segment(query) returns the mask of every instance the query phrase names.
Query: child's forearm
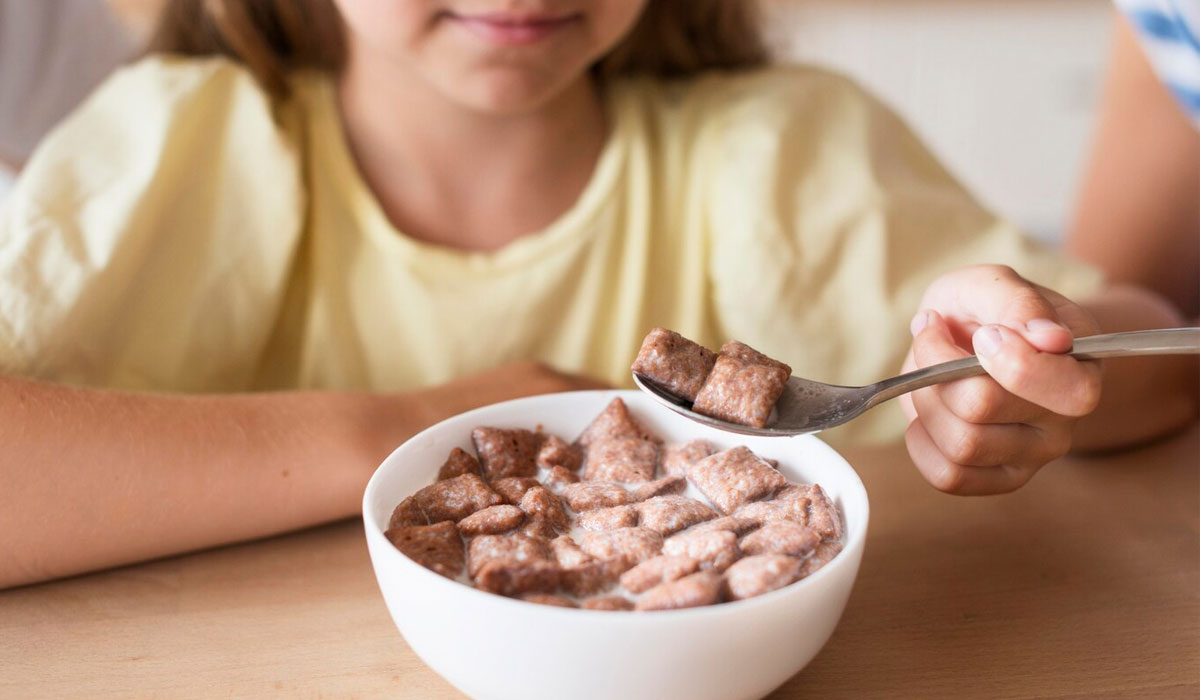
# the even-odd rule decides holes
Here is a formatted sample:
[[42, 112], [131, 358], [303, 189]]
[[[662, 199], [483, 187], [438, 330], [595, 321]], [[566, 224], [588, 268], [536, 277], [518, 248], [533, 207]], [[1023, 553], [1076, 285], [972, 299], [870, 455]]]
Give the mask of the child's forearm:
[[[1131, 445], [1165, 435], [1195, 420], [1200, 410], [1200, 357], [1194, 355], [1117, 358], [1104, 360], [1104, 380], [1100, 403], [1095, 412], [1079, 421], [1074, 432], [1074, 449], [1081, 451], [1103, 450]], [[1114, 287], [1084, 302], [1084, 306], [1095, 316], [1103, 332], [1112, 332], [1184, 326], [1186, 322], [1175, 309], [1155, 294], [1135, 287]]]
[[449, 384], [406, 394], [383, 395], [301, 392], [208, 396], [138, 394], [78, 388], [0, 377], [0, 486], [0, 588], [39, 581], [186, 551], [270, 535], [358, 514], [365, 482], [383, 457], [403, 440], [434, 422], [477, 406], [529, 394], [597, 386], [532, 364], [511, 366]]

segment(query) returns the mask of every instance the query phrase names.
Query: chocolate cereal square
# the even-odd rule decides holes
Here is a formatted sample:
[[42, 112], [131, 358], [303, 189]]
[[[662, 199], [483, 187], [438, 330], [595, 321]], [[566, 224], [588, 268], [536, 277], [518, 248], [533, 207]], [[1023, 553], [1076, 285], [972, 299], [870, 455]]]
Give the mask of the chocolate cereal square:
[[579, 475], [575, 472], [558, 465], [555, 465], [550, 467], [544, 481], [545, 485], [557, 488], [562, 488], [569, 484], [577, 483], [580, 479]]
[[720, 355], [692, 407], [695, 412], [722, 420], [748, 426], [761, 428], [766, 426], [773, 407], [783, 391], [789, 376], [785, 370], [774, 366], [750, 363], [730, 355]]
[[690, 402], [694, 401], [717, 358], [716, 353], [672, 331], [661, 328], [655, 328], [645, 337], [631, 369], [669, 392]]
[[653, 442], [661, 441], [633, 419], [622, 399], [616, 397], [585, 429], [575, 441], [576, 445], [586, 448], [594, 442], [605, 441], [622, 438], [636, 438]]
[[536, 457], [536, 463], [539, 468], [550, 470], [557, 467], [573, 472], [578, 470], [581, 465], [583, 456], [579, 447], [569, 444], [556, 435], [547, 435], [543, 441]]
[[614, 595], [590, 598], [582, 602], [581, 606], [583, 609], [603, 611], [629, 611], [634, 609], [633, 602], [622, 596]]
[[574, 596], [581, 597], [593, 595], [611, 587], [618, 581], [620, 574], [629, 567], [631, 563], [626, 559], [618, 558], [607, 560], [594, 560], [579, 566], [562, 570], [561, 585], [564, 590]]
[[457, 526], [461, 534], [465, 536], [473, 536], [487, 534], [500, 534], [514, 529], [520, 526], [525, 520], [525, 514], [519, 507], [503, 504], [491, 506], [476, 512], [464, 518], [458, 522]]
[[490, 481], [508, 477], [534, 477], [537, 473], [536, 457], [541, 443], [541, 436], [537, 433], [522, 429], [505, 429], [489, 427], [479, 427], [472, 431], [472, 439], [485, 477]]
[[453, 523], [446, 521], [431, 525], [403, 527], [387, 530], [384, 535], [401, 552], [420, 565], [448, 578], [454, 579], [462, 572], [464, 565], [464, 549], [462, 540]]
[[597, 508], [608, 507], [629, 503], [632, 499], [628, 491], [620, 484], [614, 482], [596, 481], [586, 481], [566, 486], [563, 490], [563, 496], [573, 510], [581, 512]]
[[543, 486], [538, 485], [531, 488], [526, 491], [519, 504], [520, 509], [533, 519], [544, 519], [556, 529], [565, 530], [570, 526], [570, 518], [561, 499]]
[[413, 495], [431, 524], [445, 520], [458, 521], [477, 511], [502, 502], [501, 496], [495, 492], [476, 474], [463, 474], [463, 475], [434, 483], [422, 489]]
[[490, 484], [493, 490], [503, 498], [504, 502], [513, 505], [519, 505], [526, 492], [541, 483], [536, 479], [527, 477], [510, 477], [492, 481]]
[[768, 523], [741, 539], [740, 546], [743, 552], [748, 555], [779, 554], [800, 558], [808, 555], [821, 542], [821, 537], [811, 529], [795, 522], [784, 521]]
[[664, 473], [668, 475], [686, 477], [692, 464], [712, 454], [714, 450], [711, 443], [701, 439], [697, 439], [681, 444], [669, 444], [663, 447], [661, 454], [661, 460]]
[[388, 527], [392, 529], [396, 528], [429, 524], [428, 520], [414, 495], [406, 498], [397, 505], [390, 517]]
[[439, 470], [437, 477], [438, 482], [466, 474], [474, 474], [478, 476], [481, 472], [478, 460], [461, 448], [455, 447]]
[[718, 517], [716, 511], [700, 501], [681, 495], [666, 495], [652, 498], [636, 505], [642, 527], [654, 530], [665, 537], [695, 524]]
[[671, 537], [664, 541], [662, 550], [665, 555], [682, 556], [700, 561], [703, 568], [710, 568], [718, 572], [722, 572], [741, 556], [736, 535], [729, 531], [714, 530], [705, 532], [685, 532]]
[[747, 345], [738, 341], [728, 341], [721, 347], [720, 354], [734, 357], [748, 363], [770, 366], [783, 370], [790, 376], [793, 369], [788, 365], [759, 352]]
[[826, 565], [842, 551], [842, 545], [836, 541], [823, 541], [803, 563], [800, 573], [800, 577], [802, 578], [810, 575]]
[[652, 530], [638, 527], [633, 527], [604, 532], [591, 532], [582, 534], [579, 544], [585, 552], [597, 559], [604, 560], [624, 560], [634, 565], [659, 554], [663, 545], [662, 535]]
[[[760, 527], [761, 523], [751, 519], [742, 518], [735, 515], [721, 517], [695, 525], [688, 532], [702, 532], [718, 530], [730, 531], [739, 537]], [[748, 504], [752, 506], [757, 504]]]
[[633, 501], [643, 501], [658, 496], [683, 493], [687, 486], [686, 478], [679, 476], [668, 476], [663, 478], [641, 484], [633, 488], [630, 493]]
[[678, 556], [661, 555], [645, 561], [630, 569], [620, 576], [620, 584], [632, 593], [642, 593], [662, 583], [676, 580], [699, 570], [700, 562], [691, 558]]
[[520, 599], [529, 602], [538, 604], [558, 607], [573, 608], [579, 607], [574, 602], [567, 598], [562, 596], [548, 593], [527, 593], [519, 596]]
[[581, 549], [575, 541], [568, 535], [562, 535], [550, 541], [550, 547], [555, 559], [562, 568], [576, 568], [593, 561], [592, 557]]
[[584, 479], [590, 480], [615, 481], [629, 483], [647, 482], [653, 479], [657, 462], [659, 447], [656, 443], [638, 438], [616, 438], [591, 443], [586, 452]]
[[724, 514], [729, 514], [745, 503], [763, 498], [787, 485], [786, 478], [759, 458], [745, 446], [738, 446], [707, 457], [694, 464], [689, 473], [689, 480]]
[[757, 596], [786, 586], [799, 578], [802, 565], [799, 559], [779, 554], [761, 554], [744, 558], [731, 566], [725, 573], [725, 590], [728, 597], [733, 600], [740, 600]]
[[508, 534], [506, 535], [483, 535], [475, 537], [470, 541], [467, 551], [467, 564], [469, 577], [476, 578], [480, 570], [488, 564], [497, 563], [514, 564], [536, 560], [554, 562], [550, 545], [545, 541], [520, 534]]
[[700, 571], [675, 581], [664, 583], [646, 592], [635, 604], [635, 609], [640, 611], [678, 609], [711, 605], [721, 602], [722, 577], [710, 571]]
[[632, 505], [621, 505], [607, 508], [595, 509], [581, 513], [577, 520], [577, 525], [584, 530], [596, 532], [614, 530], [638, 525], [638, 510]]
[[482, 590], [508, 596], [514, 596], [529, 593], [551, 593], [558, 589], [561, 580], [562, 572], [558, 566], [552, 562], [539, 560], [516, 562], [504, 562], [494, 561], [483, 566], [477, 573], [474, 580], [477, 587]]

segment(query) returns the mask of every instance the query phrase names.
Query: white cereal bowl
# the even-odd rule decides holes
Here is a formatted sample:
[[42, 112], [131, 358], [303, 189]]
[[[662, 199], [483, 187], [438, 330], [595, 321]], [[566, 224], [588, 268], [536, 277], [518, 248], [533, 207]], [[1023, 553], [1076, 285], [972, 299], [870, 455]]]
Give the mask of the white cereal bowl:
[[[659, 407], [637, 391], [586, 391], [535, 396], [488, 406], [448, 419], [411, 438], [384, 460], [365, 489], [363, 512], [369, 553], [388, 610], [409, 647], [437, 673], [470, 697], [490, 700], [686, 698], [690, 700], [737, 700], [763, 697], [801, 670], [825, 644], [838, 622], [859, 569], [868, 525], [868, 498], [859, 477], [842, 457], [815, 437], [780, 438], [741, 436], [715, 431]], [[392, 510], [402, 500], [432, 481], [453, 446], [473, 451], [469, 435], [476, 426], [534, 429], [539, 426], [570, 441], [614, 398], [621, 397], [637, 420], [670, 443], [703, 437], [722, 449], [743, 443], [762, 456], [779, 459], [779, 468], [791, 481], [818, 482], [844, 513], [844, 550], [822, 569], [797, 583], [756, 598], [693, 609], [652, 612], [593, 611], [539, 605], [483, 592], [435, 574], [401, 554], [383, 535]]]

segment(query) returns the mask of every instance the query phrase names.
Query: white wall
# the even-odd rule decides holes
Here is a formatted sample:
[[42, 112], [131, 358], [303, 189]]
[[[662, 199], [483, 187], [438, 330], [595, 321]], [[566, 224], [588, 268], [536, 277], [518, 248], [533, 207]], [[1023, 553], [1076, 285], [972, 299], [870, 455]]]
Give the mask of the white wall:
[[959, 178], [987, 205], [1040, 237], [1055, 241], [1062, 231], [1071, 208], [1090, 137], [1106, 54], [1112, 7], [1104, 0], [767, 0], [768, 35], [781, 58], [821, 63], [853, 76], [900, 113]]

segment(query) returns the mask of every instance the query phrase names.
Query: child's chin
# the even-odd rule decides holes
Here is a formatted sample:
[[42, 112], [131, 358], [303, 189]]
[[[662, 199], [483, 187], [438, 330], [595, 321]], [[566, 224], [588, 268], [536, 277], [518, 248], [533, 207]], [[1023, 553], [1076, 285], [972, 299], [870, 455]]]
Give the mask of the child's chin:
[[487, 74], [459, 84], [448, 86], [450, 93], [457, 101], [471, 109], [483, 113], [504, 116], [531, 113], [551, 102], [565, 91], [569, 80], [554, 80], [558, 76], [532, 75], [525, 71], [498, 68], [488, 70]]

